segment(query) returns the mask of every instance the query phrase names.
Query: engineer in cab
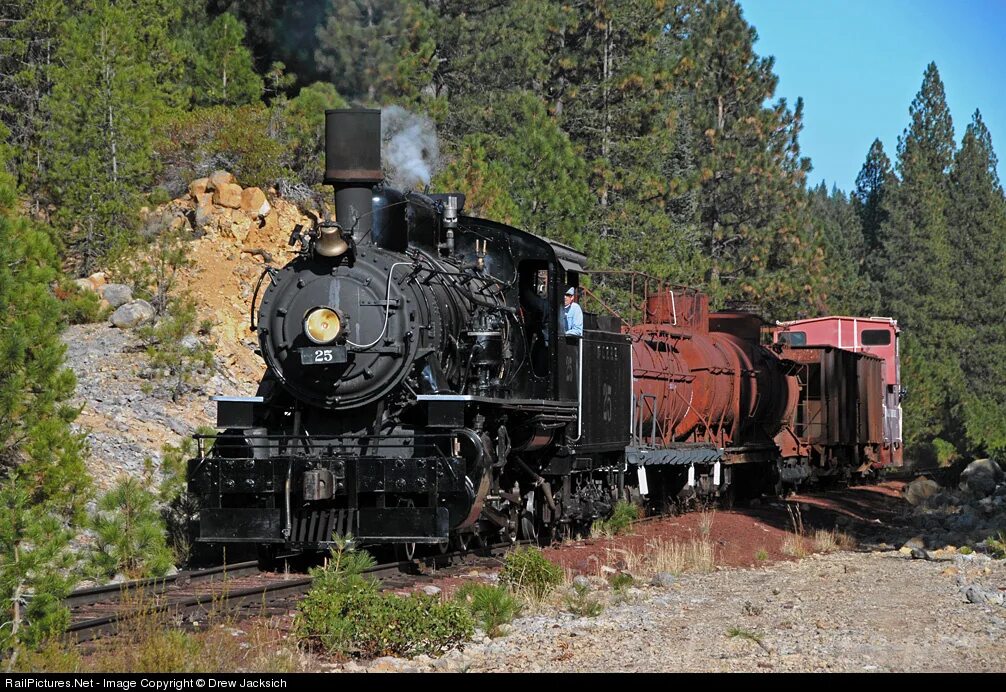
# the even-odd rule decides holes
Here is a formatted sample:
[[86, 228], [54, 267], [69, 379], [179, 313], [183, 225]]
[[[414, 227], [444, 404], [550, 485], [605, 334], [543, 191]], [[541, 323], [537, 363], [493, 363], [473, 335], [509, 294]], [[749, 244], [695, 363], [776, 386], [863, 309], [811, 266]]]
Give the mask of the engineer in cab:
[[583, 314], [581, 308], [575, 301], [576, 295], [576, 290], [574, 286], [567, 289], [564, 298], [564, 309], [563, 307], [565, 336], [583, 337]]

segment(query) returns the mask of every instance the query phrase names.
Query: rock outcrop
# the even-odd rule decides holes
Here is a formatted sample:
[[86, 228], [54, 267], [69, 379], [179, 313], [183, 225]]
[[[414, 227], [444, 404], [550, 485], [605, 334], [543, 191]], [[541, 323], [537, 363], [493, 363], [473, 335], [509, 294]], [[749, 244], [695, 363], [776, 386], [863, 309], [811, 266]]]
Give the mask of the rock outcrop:
[[112, 313], [110, 320], [113, 325], [121, 329], [131, 329], [149, 321], [155, 316], [155, 310], [147, 301], [141, 300], [137, 300], [124, 304]]

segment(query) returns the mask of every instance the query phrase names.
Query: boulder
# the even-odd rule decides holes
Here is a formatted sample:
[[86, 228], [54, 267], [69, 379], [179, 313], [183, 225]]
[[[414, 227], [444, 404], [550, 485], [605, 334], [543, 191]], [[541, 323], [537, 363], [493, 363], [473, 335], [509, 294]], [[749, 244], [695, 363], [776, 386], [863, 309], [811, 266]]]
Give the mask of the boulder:
[[946, 524], [948, 529], [957, 532], [967, 533], [977, 528], [978, 523], [978, 519], [972, 511], [965, 509], [965, 510], [948, 518]]
[[210, 183], [209, 178], [204, 177], [195, 180], [190, 183], [188, 189], [190, 195], [193, 199], [197, 199], [199, 195], [207, 192]]
[[961, 588], [966, 600], [971, 603], [981, 605], [996, 605], [1000, 606], [1004, 604], [1004, 594], [993, 590], [984, 588], [979, 584], [970, 584]]
[[673, 586], [676, 583], [677, 579], [674, 575], [668, 572], [661, 572], [656, 574], [655, 574], [651, 581], [651, 585], [659, 587], [666, 588]]
[[227, 171], [223, 170], [217, 170], [210, 175], [208, 181], [210, 186], [206, 189], [217, 190], [227, 184], [233, 184], [235, 181], [235, 177]]
[[435, 596], [441, 594], [441, 589], [433, 585], [426, 585], [422, 587], [423, 593], [429, 596]]
[[169, 223], [169, 229], [173, 231], [187, 230], [191, 232], [191, 227], [188, 218], [182, 214], [174, 215]]
[[244, 218], [238, 218], [233, 220], [230, 225], [230, 233], [239, 243], [243, 244], [246, 240], [253, 229], [254, 225], [254, 221], [246, 217]]
[[906, 501], [913, 506], [917, 506], [921, 504], [928, 498], [936, 494], [940, 489], [939, 484], [929, 478], [921, 477], [909, 483], [904, 492], [904, 497]]
[[136, 300], [120, 306], [111, 316], [110, 320], [113, 325], [121, 329], [131, 329], [152, 319], [155, 314], [153, 307], [147, 302], [143, 300]]
[[196, 228], [201, 228], [210, 221], [214, 211], [213, 200], [213, 193], [205, 192], [196, 195], [197, 205], [195, 211], [195, 222]]
[[195, 335], [190, 334], [183, 337], [179, 342], [182, 347], [187, 350], [192, 351], [196, 350], [199, 347], [200, 343], [198, 339]]
[[107, 301], [111, 307], [117, 308], [131, 301], [132, 301], [132, 292], [130, 287], [122, 284], [108, 284], [99, 289], [99, 293], [105, 301]]
[[81, 278], [74, 281], [75, 284], [79, 290], [84, 291], [96, 292], [97, 288], [92, 281], [88, 278]]
[[269, 214], [271, 207], [264, 193], [260, 188], [253, 187], [243, 189], [241, 196], [241, 208], [244, 212], [258, 216], [263, 217]]
[[214, 188], [213, 197], [213, 203], [217, 205], [233, 209], [237, 209], [241, 207], [242, 197], [242, 190], [240, 186], [233, 183], [228, 183]]
[[1003, 471], [992, 459], [979, 459], [970, 463], [961, 474], [962, 487], [978, 497], [985, 497], [994, 494], [998, 484], [1003, 478]]

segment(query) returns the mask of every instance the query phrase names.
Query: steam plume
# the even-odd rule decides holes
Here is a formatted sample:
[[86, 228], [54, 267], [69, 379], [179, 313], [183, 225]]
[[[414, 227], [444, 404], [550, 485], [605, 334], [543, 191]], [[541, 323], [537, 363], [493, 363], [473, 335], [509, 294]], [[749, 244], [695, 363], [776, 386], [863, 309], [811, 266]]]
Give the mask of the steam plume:
[[434, 124], [430, 119], [410, 112], [398, 106], [382, 108], [382, 158], [388, 183], [393, 187], [405, 190], [427, 185], [439, 165], [439, 145]]

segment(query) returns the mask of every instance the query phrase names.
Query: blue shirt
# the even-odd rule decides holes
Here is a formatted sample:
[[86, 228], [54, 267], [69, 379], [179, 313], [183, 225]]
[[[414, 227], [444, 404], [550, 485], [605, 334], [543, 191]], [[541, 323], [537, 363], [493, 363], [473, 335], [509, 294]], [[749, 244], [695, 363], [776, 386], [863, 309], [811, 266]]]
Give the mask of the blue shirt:
[[583, 333], [583, 315], [580, 306], [575, 302], [571, 302], [569, 306], [564, 306], [565, 332], [565, 336], [577, 336], [582, 337]]

